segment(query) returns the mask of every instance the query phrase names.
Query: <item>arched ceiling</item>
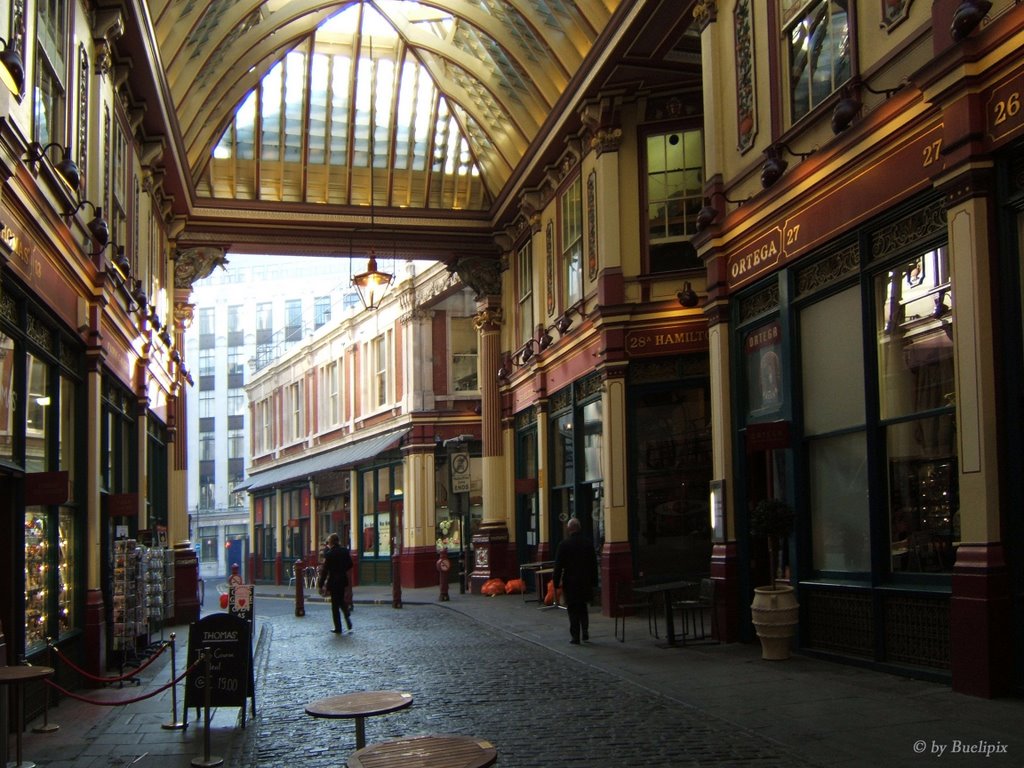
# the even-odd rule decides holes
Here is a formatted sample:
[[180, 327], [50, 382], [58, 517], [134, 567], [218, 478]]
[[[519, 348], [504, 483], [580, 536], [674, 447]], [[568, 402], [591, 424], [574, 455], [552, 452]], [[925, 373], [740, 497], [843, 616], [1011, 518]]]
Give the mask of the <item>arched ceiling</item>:
[[200, 195], [217, 198], [358, 204], [369, 203], [368, 140], [372, 135], [374, 202], [416, 208], [488, 209], [609, 20], [619, 0], [369, 0], [344, 3], [303, 0], [149, 0], [155, 36], [180, 129], [192, 183]]
[[367, 232], [413, 233], [418, 247], [470, 247], [487, 241], [513, 184], [522, 181], [526, 162], [550, 162], [562, 144], [545, 145], [553, 128], [576, 110], [584, 81], [592, 91], [616, 83], [629, 88], [699, 83], [699, 40], [691, 27], [693, 0], [197, 0], [129, 0], [142, 3], [139, 44], [147, 49], [162, 82], [154, 83], [172, 132], [174, 210], [185, 220], [183, 241], [195, 247], [221, 245], [255, 249], [289, 246], [294, 253], [322, 251], [324, 239], [348, 237], [348, 246]]

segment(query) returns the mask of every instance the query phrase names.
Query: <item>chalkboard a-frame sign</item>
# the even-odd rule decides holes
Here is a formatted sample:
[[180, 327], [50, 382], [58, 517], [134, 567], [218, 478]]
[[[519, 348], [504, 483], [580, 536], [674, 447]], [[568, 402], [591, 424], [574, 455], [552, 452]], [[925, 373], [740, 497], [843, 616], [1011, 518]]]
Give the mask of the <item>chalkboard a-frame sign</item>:
[[[251, 698], [252, 715], [255, 715], [255, 693], [251, 636], [251, 622], [229, 613], [215, 613], [190, 624], [188, 648], [188, 668], [199, 659], [203, 647], [210, 649], [210, 707], [231, 706], [241, 707], [242, 727], [245, 728], [245, 706], [247, 697]], [[199, 664], [186, 678], [184, 709], [184, 718], [187, 725], [188, 708], [194, 707], [198, 710], [205, 705], [206, 700], [204, 664]]]

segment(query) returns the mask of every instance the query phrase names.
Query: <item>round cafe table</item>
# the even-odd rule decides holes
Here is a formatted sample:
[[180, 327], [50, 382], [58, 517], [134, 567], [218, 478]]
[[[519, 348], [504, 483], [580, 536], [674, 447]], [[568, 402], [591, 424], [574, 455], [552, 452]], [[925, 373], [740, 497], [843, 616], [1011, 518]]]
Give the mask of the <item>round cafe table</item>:
[[0, 666], [0, 686], [13, 686], [15, 690], [16, 750], [16, 762], [7, 764], [8, 768], [34, 768], [35, 764], [31, 762], [24, 762], [22, 756], [22, 732], [24, 728], [23, 697], [23, 687], [24, 683], [43, 679], [54, 675], [54, 668], [46, 666], [37, 666], [18, 665], [14, 666]]
[[459, 735], [428, 735], [389, 740], [373, 744], [357, 751], [347, 759], [348, 768], [485, 768], [494, 764], [497, 759], [497, 751], [489, 742]]
[[305, 707], [305, 712], [312, 717], [335, 719], [343, 718], [356, 720], [356, 745], [358, 750], [365, 746], [365, 717], [389, 713], [409, 707], [413, 701], [412, 693], [390, 690], [347, 693], [325, 698], [312, 702]]

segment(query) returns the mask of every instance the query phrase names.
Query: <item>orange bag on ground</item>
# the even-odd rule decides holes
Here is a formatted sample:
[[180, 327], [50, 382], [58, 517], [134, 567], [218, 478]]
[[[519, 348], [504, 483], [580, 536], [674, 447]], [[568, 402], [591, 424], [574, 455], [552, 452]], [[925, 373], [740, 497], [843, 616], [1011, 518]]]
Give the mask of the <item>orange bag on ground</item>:
[[505, 588], [506, 594], [521, 594], [526, 591], [525, 582], [521, 579], [511, 579], [506, 583]]
[[481, 586], [481, 594], [491, 596], [502, 594], [505, 594], [505, 584], [503, 580], [499, 578], [494, 578], [487, 581]]

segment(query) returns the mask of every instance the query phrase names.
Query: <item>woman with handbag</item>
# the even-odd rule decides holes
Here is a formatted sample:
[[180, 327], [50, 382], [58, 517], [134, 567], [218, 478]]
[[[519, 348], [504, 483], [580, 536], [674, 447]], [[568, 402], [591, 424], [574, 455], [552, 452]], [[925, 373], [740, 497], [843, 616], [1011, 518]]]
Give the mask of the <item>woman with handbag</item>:
[[350, 615], [351, 607], [346, 598], [347, 588], [349, 584], [348, 573], [353, 565], [349, 550], [341, 545], [340, 536], [333, 532], [328, 538], [324, 561], [318, 580], [318, 588], [323, 595], [330, 594], [333, 627], [332, 633], [342, 634], [340, 615], [344, 615], [347, 630], [352, 631], [352, 624]]

